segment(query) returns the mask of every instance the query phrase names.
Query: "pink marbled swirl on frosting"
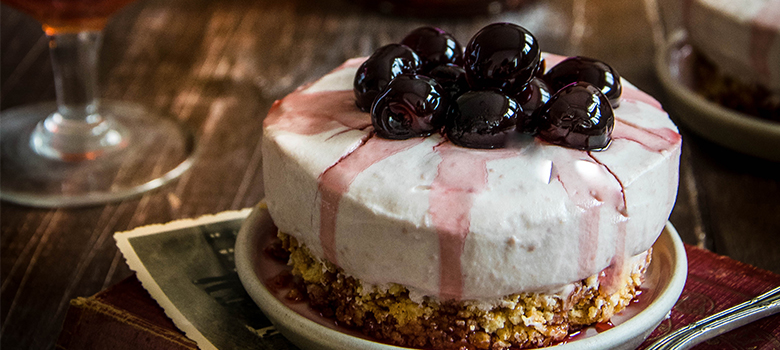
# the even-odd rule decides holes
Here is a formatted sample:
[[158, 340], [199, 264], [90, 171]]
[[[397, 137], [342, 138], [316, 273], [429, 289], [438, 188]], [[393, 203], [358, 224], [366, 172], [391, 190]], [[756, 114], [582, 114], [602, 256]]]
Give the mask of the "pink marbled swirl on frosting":
[[[362, 59], [352, 59], [312, 84], [302, 87], [275, 104], [264, 121], [263, 166], [267, 205], [277, 226], [307, 246], [313, 255], [329, 260], [365, 283], [381, 286], [394, 282], [408, 287], [413, 294], [460, 300], [488, 300], [523, 291], [557, 291], [571, 283], [606, 270], [605, 282], [619, 279], [609, 277], [609, 271], [623, 271], [625, 262], [648, 249], [659, 235], [675, 202], [681, 140], [676, 128], [658, 102], [625, 81], [621, 106], [615, 110], [616, 120], [611, 146], [604, 152], [588, 152], [552, 145], [531, 137], [520, 137], [505, 149], [481, 150], [456, 147], [440, 135], [404, 140], [385, 140], [373, 134], [369, 115], [355, 108], [351, 80]], [[545, 54], [548, 68], [563, 59], [560, 55]]]

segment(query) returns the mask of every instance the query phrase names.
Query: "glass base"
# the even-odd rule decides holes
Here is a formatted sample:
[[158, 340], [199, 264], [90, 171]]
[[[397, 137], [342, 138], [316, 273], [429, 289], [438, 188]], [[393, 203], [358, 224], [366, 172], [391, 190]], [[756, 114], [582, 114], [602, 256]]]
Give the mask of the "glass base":
[[150, 113], [141, 106], [127, 102], [101, 101], [101, 113], [119, 126], [125, 138], [122, 147], [90, 159], [64, 160], [42, 155], [34, 151], [31, 145], [31, 135], [39, 123], [56, 110], [55, 103], [44, 103], [1, 111], [0, 130], [1, 155], [0, 160], [0, 199], [20, 204], [39, 207], [60, 207], [94, 205], [119, 200], [154, 189], [176, 178], [192, 165], [195, 145], [194, 134], [175, 121]]

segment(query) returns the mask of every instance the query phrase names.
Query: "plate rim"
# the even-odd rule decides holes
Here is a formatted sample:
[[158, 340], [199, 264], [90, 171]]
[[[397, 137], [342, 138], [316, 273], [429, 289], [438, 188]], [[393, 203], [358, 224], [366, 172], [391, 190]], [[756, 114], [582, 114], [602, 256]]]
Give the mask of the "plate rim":
[[[325, 349], [342, 349], [346, 347], [357, 347], [365, 349], [384, 350], [418, 349], [395, 346], [349, 335], [322, 325], [299, 314], [278, 301], [257, 277], [252, 267], [252, 232], [257, 231], [263, 225], [274, 227], [264, 201], [261, 201], [252, 211], [242, 226], [236, 239], [235, 254], [236, 270], [243, 285], [252, 299], [284, 336], [294, 344], [302, 348]], [[642, 340], [654, 330], [661, 321], [666, 318], [682, 292], [687, 276], [687, 258], [684, 246], [676, 230], [671, 223], [667, 221], [662, 232], [655, 244], [664, 244], [669, 248], [672, 277], [653, 302], [636, 315], [616, 327], [591, 337], [564, 344], [559, 344], [552, 347], [557, 350], [586, 349], [606, 349], [619, 347], [626, 343], [626, 339], [631, 339], [642, 336]]]

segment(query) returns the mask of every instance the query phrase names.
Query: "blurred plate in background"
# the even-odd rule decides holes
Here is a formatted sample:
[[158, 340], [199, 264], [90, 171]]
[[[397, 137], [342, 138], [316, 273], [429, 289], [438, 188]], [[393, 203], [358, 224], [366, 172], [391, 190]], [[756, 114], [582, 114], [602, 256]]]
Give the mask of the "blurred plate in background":
[[780, 161], [780, 123], [762, 119], [731, 110], [709, 101], [692, 90], [693, 82], [693, 63], [695, 62], [693, 49], [686, 40], [685, 33], [681, 31], [675, 33], [656, 54], [656, 71], [667, 98], [666, 108], [674, 120], [681, 123], [686, 127], [697, 134], [716, 143], [741, 152], [774, 161]]

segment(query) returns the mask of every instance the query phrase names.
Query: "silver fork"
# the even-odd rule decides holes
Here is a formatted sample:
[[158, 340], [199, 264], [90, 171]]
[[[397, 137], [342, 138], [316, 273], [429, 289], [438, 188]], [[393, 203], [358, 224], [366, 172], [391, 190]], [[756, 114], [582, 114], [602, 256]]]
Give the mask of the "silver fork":
[[780, 312], [780, 287], [777, 287], [755, 298], [695, 322], [668, 334], [651, 345], [645, 350], [682, 350], [690, 348], [699, 343], [754, 321]]

